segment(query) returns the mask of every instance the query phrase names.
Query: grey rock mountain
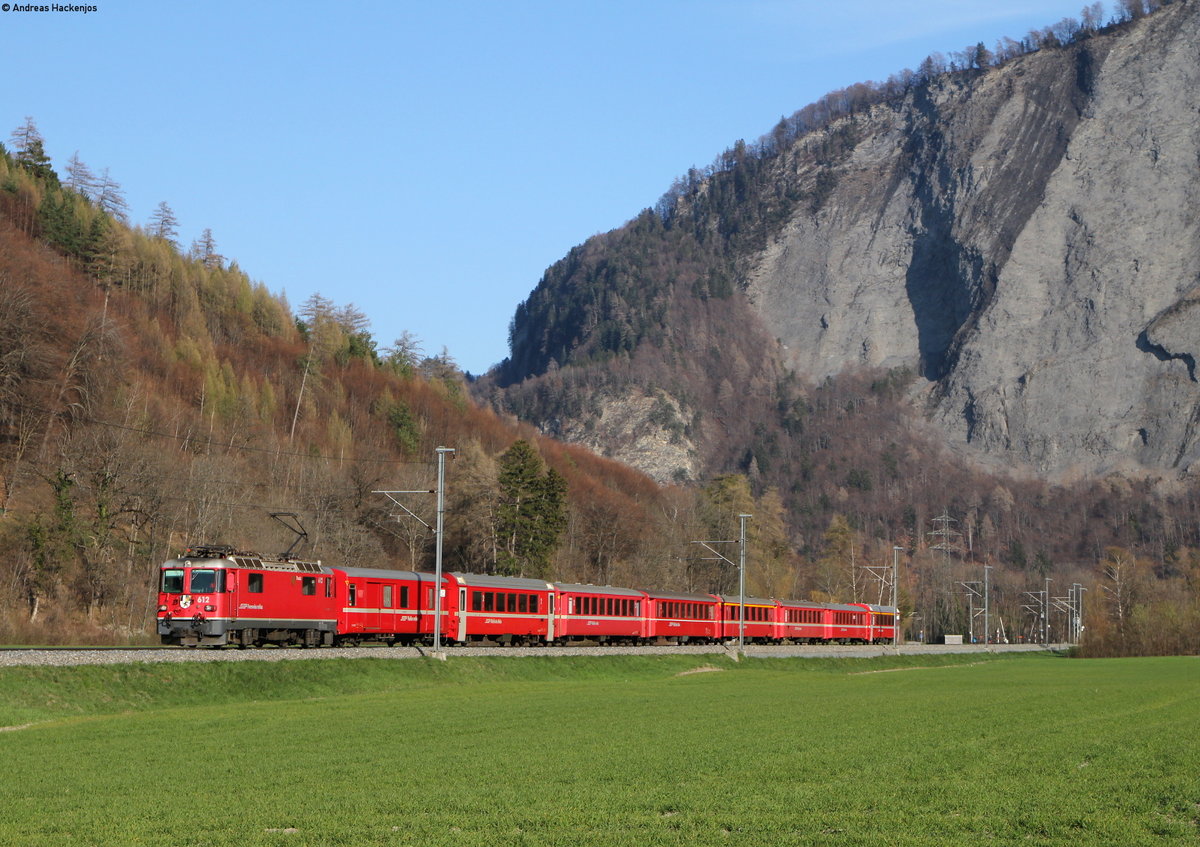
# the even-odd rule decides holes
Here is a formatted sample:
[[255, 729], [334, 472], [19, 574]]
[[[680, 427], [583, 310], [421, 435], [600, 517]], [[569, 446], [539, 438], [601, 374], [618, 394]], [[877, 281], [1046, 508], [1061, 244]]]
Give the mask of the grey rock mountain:
[[[764, 351], [760, 368], [782, 367], [811, 382], [857, 368], [907, 368], [920, 376], [910, 390], [913, 411], [954, 447], [984, 463], [1026, 468], [1054, 478], [1119, 471], [1186, 472], [1200, 457], [1200, 218], [1200, 3], [1175, 2], [1141, 21], [1063, 48], [1041, 50], [988, 70], [945, 75], [911, 89], [902, 100], [877, 105], [798, 140], [793, 149], [769, 160], [770, 182], [821, 201], [791, 205], [752, 248], [741, 247], [737, 259], [739, 291], [750, 308], [729, 310], [779, 345]], [[579, 421], [557, 423], [558, 430], [605, 450], [604, 419], [622, 420], [622, 438], [631, 439], [630, 409], [648, 406], [645, 390], [598, 392], [600, 405], [623, 404], [626, 413], [601, 415], [585, 429]], [[845, 142], [833, 160], [819, 163], [803, 152], [835, 134]], [[634, 463], [663, 471], [640, 453]], [[615, 440], [606, 451], [621, 454]]]

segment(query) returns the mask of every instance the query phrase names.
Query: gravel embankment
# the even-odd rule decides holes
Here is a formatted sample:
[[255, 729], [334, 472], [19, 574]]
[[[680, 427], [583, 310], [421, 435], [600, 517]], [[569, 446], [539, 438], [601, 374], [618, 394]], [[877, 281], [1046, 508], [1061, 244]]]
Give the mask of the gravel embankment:
[[[405, 647], [363, 647], [359, 648], [330, 648], [188, 649], [184, 648], [166, 649], [0, 649], [0, 667], [25, 666], [59, 666], [204, 661], [270, 661], [345, 658], [415, 659], [432, 655], [429, 648]], [[799, 657], [820, 658], [953, 653], [1026, 652], [1048, 649], [1040, 645], [932, 645], [911, 644], [898, 647], [882, 646], [748, 646], [745, 651], [747, 658]], [[710, 645], [706, 646], [506, 648], [500, 647], [455, 647], [444, 650], [445, 656], [495, 656], [499, 657], [655, 654], [736, 654], [736, 649]], [[1067, 645], [1052, 645], [1052, 649], [1062, 649]]]

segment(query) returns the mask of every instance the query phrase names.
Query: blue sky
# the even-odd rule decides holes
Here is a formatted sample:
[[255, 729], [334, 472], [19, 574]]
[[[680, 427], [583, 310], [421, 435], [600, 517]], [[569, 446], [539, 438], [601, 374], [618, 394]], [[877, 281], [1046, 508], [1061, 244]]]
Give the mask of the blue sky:
[[160, 200], [172, 205], [185, 246], [210, 227], [221, 252], [297, 308], [314, 292], [365, 311], [381, 348], [407, 330], [421, 339], [426, 354], [449, 353], [463, 369], [480, 374], [507, 354], [507, 322], [550, 264], [590, 236], [619, 226], [655, 201], [689, 166], [703, 167], [739, 138], [752, 140], [827, 91], [915, 66], [927, 55], [1026, 32], [1078, 14], [1084, 0], [841, 0], [482, 0], [325, 2], [260, 0], [85, 0], [98, 8], [94, 13], [0, 11], [1, 139], [32, 115], [60, 174], [75, 151], [95, 173], [107, 168], [125, 190], [133, 223], [145, 223]]

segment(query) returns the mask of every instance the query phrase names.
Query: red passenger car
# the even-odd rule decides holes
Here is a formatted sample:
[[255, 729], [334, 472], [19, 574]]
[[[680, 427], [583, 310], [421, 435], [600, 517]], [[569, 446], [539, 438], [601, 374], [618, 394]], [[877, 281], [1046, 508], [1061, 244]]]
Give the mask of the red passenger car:
[[381, 641], [391, 644], [399, 642], [408, 643], [432, 634], [433, 575], [408, 571], [354, 568], [338, 568], [333, 570], [339, 583], [335, 592], [338, 599], [338, 643], [354, 644], [363, 641]]
[[555, 642], [582, 641], [632, 644], [647, 636], [648, 628], [643, 613], [647, 596], [645, 592], [624, 588], [560, 583], [555, 585], [557, 618], [554, 633]]
[[869, 643], [892, 643], [895, 637], [896, 629], [897, 610], [895, 607], [860, 604], [866, 610], [869, 616], [870, 626], [868, 636]]
[[841, 604], [832, 604], [826, 607], [830, 612], [831, 618], [828, 639], [845, 644], [856, 643], [869, 643], [871, 636], [871, 615], [866, 606], [862, 604], [845, 605]]
[[540, 580], [522, 578], [454, 573], [447, 580], [446, 595], [454, 594], [453, 604], [458, 613], [444, 616], [443, 635], [449, 640], [461, 642], [482, 641], [503, 644], [543, 644], [555, 638], [554, 590], [550, 584]]
[[820, 643], [826, 639], [831, 625], [831, 616], [828, 609], [822, 604], [799, 601], [781, 601], [779, 611], [779, 624], [777, 637], [781, 640], [796, 644], [807, 644]]
[[745, 597], [744, 624], [741, 618], [741, 606], [738, 596], [722, 596], [722, 631], [721, 638], [725, 640], [737, 640], [744, 627], [743, 639], [748, 642], [767, 643], [777, 638], [777, 611], [779, 602], [771, 599]]
[[685, 643], [690, 642], [711, 643], [719, 638], [720, 625], [719, 618], [720, 601], [716, 596], [704, 594], [682, 594], [658, 592], [645, 592], [647, 605], [646, 618], [647, 632], [646, 637], [664, 643]]
[[336, 581], [332, 571], [322, 567], [320, 561], [302, 561], [281, 557], [274, 559], [236, 551], [228, 547], [208, 546], [189, 549], [182, 557], [168, 561], [161, 566], [157, 630], [163, 643], [189, 646], [256, 645], [270, 642], [309, 646], [332, 645], [337, 627]]

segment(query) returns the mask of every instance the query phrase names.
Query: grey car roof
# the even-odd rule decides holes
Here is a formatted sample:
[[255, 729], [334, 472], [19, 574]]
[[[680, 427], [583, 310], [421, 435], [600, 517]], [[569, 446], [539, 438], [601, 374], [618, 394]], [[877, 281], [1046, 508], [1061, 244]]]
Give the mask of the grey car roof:
[[340, 567], [336, 568], [351, 577], [385, 579], [419, 579], [423, 578], [432, 581], [434, 574], [420, 573], [413, 571], [367, 568]]
[[544, 591], [551, 589], [551, 584], [542, 580], [517, 577], [486, 575], [456, 572], [452, 574], [467, 586], [514, 590], [539, 590]]
[[661, 599], [682, 601], [689, 602], [713, 602], [717, 599], [714, 595], [706, 594], [692, 594], [673, 592], [647, 590], [644, 592], [649, 595], [651, 599]]
[[643, 598], [647, 593], [640, 590], [610, 586], [601, 586], [585, 584], [554, 583], [554, 588], [561, 592], [607, 594], [618, 596]]

